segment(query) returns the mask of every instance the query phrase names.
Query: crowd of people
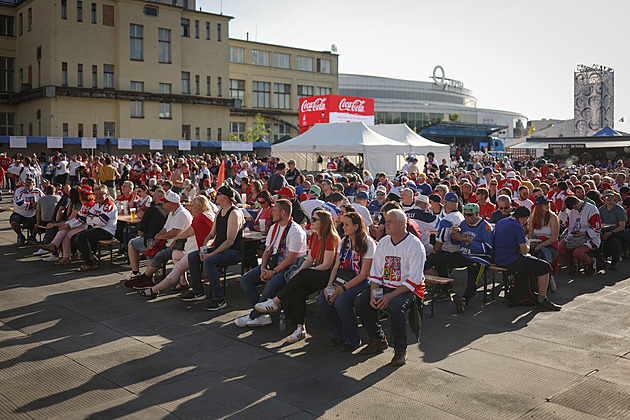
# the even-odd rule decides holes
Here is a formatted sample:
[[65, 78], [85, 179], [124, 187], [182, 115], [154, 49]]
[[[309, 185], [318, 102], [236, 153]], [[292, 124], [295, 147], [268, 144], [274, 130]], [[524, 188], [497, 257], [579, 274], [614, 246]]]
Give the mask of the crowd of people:
[[[435, 300], [452, 300], [456, 312], [464, 313], [487, 270], [497, 265], [514, 274], [514, 283], [533, 281], [535, 293], [528, 302], [543, 310], [561, 310], [548, 296], [558, 288], [555, 278], [562, 264], [573, 276], [581, 267], [588, 276], [602, 270], [616, 270], [630, 243], [630, 229], [625, 228], [630, 208], [628, 161], [564, 164], [526, 156], [498, 158], [482, 153], [459, 154], [439, 163], [430, 152], [423, 166], [415, 156], [396, 174], [361, 172], [347, 159], [328, 159], [321, 173], [302, 173], [291, 159], [286, 163], [272, 157], [203, 155], [176, 158], [158, 153], [119, 156], [64, 156], [61, 152], [49, 157], [0, 155], [3, 185], [13, 193], [13, 211], [10, 222], [19, 246], [36, 243], [44, 260], [65, 266], [80, 258], [79, 271], [95, 270], [97, 241], [116, 238], [132, 269], [124, 284], [149, 299], [167, 291], [180, 293], [183, 302], [205, 301], [209, 312], [227, 308], [221, 276], [226, 268], [240, 263], [244, 273], [239, 282], [252, 310], [234, 321], [239, 328], [273, 325], [272, 313], [279, 313], [279, 323], [293, 322], [296, 327], [286, 340], [291, 344], [307, 338], [307, 299], [317, 291], [317, 304], [332, 333], [331, 346], [350, 352], [369, 355], [394, 347], [393, 367], [406, 362], [407, 323], [424, 297], [425, 275], [450, 277], [454, 268], [466, 268], [467, 284], [463, 294], [454, 294], [449, 287], [442, 287]], [[379, 312], [389, 312], [391, 344], [381, 328]], [[171, 260], [174, 268], [157, 283], [155, 274]], [[509, 302], [517, 305], [527, 300], [517, 295], [515, 286]], [[370, 340], [365, 344], [361, 339], [357, 314]], [[133, 213], [140, 222], [131, 224], [118, 219]], [[249, 240], [254, 232], [262, 233], [263, 241]], [[146, 269], [140, 270], [141, 255], [147, 258]], [[41, 243], [36, 240], [36, 233], [45, 233]], [[207, 277], [210, 294], [202, 285]]]

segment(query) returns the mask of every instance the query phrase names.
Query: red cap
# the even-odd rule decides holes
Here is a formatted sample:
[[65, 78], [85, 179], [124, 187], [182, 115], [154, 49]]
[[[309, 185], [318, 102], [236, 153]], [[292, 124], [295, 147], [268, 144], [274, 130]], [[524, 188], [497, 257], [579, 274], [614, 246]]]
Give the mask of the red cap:
[[289, 187], [288, 186], [284, 186], [279, 190], [277, 191], [277, 195], [288, 196], [286, 197], [294, 198], [294, 194], [293, 190]]
[[82, 185], [78, 191], [86, 194], [93, 194], [93, 191], [91, 186], [87, 185]]

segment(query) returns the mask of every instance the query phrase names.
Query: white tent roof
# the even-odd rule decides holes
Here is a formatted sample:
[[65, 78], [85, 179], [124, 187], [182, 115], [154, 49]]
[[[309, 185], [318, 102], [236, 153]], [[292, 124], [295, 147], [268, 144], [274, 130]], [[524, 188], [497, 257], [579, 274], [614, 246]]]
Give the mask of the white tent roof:
[[369, 126], [372, 130], [384, 136], [407, 144], [410, 147], [409, 154], [420, 154], [425, 155], [430, 152], [433, 152], [438, 163], [443, 159], [450, 161], [450, 146], [429, 140], [417, 134], [405, 124], [381, 124], [377, 125]]

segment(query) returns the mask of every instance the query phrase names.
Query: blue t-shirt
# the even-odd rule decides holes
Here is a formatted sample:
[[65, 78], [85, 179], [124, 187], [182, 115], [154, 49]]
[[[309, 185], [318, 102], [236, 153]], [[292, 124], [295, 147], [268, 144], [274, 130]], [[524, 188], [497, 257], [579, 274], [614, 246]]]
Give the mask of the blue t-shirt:
[[520, 244], [526, 243], [525, 231], [523, 227], [516, 219], [510, 217], [501, 220], [497, 223], [494, 232], [494, 258], [496, 265], [503, 266], [513, 263], [517, 259], [520, 254]]

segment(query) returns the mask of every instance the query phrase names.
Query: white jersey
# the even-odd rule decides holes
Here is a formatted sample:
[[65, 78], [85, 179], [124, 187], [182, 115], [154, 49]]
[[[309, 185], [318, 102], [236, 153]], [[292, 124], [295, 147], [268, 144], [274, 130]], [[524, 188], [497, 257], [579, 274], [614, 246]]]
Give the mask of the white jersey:
[[117, 221], [117, 208], [112, 200], [108, 198], [101, 204], [96, 202], [92, 207], [86, 221], [86, 225], [97, 228], [101, 228], [114, 235], [116, 231]]
[[373, 221], [369, 211], [366, 207], [357, 203], [353, 203], [352, 205], [355, 209], [357, 213], [361, 216], [365, 224], [366, 228], [368, 228], [373, 225]]
[[57, 163], [56, 168], [56, 175], [63, 175], [68, 173], [68, 166], [67, 168], [68, 162], [64, 160], [61, 160]]
[[524, 206], [528, 208], [531, 211], [533, 207], [533, 205], [532, 201], [528, 199], [522, 200], [519, 199], [521, 198], [516, 198], [514, 201], [520, 206]]
[[36, 217], [36, 209], [37, 201], [45, 194], [40, 189], [34, 188], [29, 191], [25, 187], [17, 188], [13, 196], [14, 208], [14, 212], [24, 217]]

